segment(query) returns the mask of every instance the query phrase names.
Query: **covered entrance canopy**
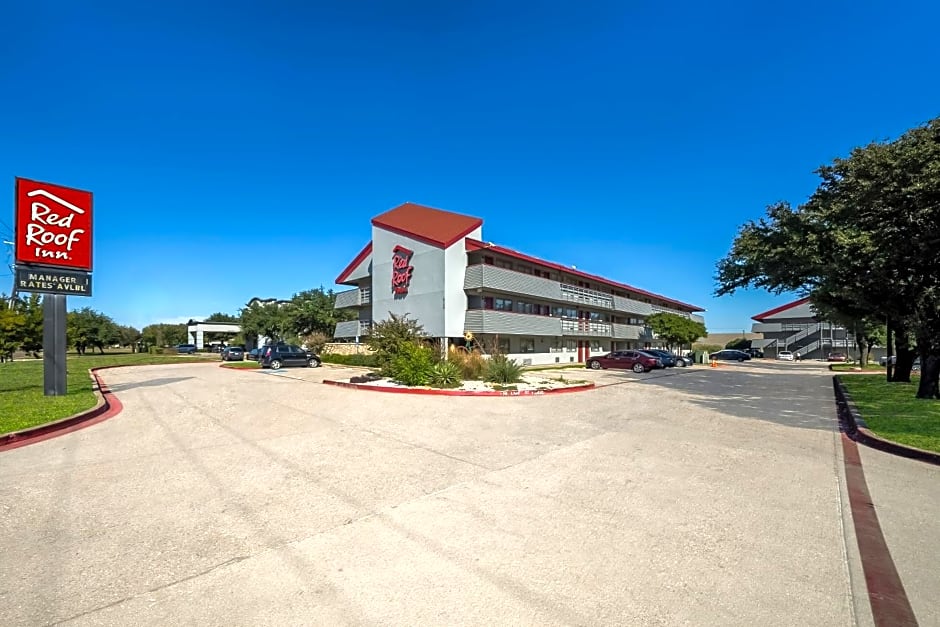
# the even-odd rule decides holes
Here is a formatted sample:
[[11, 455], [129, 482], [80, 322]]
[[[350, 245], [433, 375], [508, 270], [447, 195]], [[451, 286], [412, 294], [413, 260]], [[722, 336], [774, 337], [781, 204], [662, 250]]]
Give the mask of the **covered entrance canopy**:
[[188, 339], [188, 343], [196, 345], [197, 349], [201, 349], [205, 348], [205, 333], [237, 333], [241, 332], [241, 327], [238, 323], [222, 322], [203, 322], [191, 320], [187, 323]]

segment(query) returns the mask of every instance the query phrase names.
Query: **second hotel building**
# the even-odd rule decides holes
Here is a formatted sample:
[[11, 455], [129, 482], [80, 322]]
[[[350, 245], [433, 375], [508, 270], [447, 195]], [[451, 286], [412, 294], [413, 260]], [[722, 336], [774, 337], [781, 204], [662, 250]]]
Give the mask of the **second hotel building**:
[[483, 240], [481, 219], [406, 202], [372, 219], [371, 240], [336, 279], [336, 283], [354, 288], [337, 293], [335, 307], [357, 309], [359, 319], [337, 324], [335, 339], [364, 340], [374, 323], [387, 318], [389, 312], [418, 320], [428, 335], [444, 342], [462, 344], [466, 332], [526, 365], [583, 362], [592, 355], [620, 349], [656, 347], [660, 344], [645, 325], [645, 317], [662, 310], [701, 321], [702, 308], [569, 267], [534, 257]]

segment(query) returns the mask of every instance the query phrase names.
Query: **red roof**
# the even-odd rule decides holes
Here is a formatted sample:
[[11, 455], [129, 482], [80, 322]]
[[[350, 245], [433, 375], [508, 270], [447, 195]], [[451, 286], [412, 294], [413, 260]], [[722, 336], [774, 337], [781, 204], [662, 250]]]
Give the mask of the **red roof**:
[[372, 252], [372, 242], [370, 241], [353, 260], [338, 276], [335, 281], [336, 284], [342, 284], [347, 280], [349, 275], [354, 271], [357, 266], [361, 264], [364, 259]]
[[484, 249], [542, 266], [546, 266], [569, 274], [589, 279], [613, 287], [663, 301], [693, 311], [705, 311], [703, 308], [672, 299], [625, 284], [619, 283], [603, 277], [587, 273], [559, 264], [541, 259], [504, 247], [468, 238], [465, 243], [468, 251]]
[[786, 304], [756, 315], [751, 317], [753, 320], [761, 322], [767, 318], [787, 310], [804, 304], [810, 301], [809, 296]]
[[372, 219], [372, 224], [388, 231], [403, 235], [436, 247], [447, 248], [463, 238], [483, 224], [482, 219], [446, 211], [409, 202], [398, 206]]

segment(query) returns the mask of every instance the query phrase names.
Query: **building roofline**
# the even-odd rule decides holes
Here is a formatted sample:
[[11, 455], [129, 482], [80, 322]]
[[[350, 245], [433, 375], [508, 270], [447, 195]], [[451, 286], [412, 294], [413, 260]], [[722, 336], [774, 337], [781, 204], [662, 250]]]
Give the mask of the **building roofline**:
[[762, 322], [767, 318], [787, 310], [804, 304], [810, 301], [810, 297], [805, 297], [795, 301], [785, 304], [753, 316], [752, 319], [758, 322]]
[[343, 284], [347, 281], [350, 274], [354, 271], [356, 267], [364, 261], [372, 251], [372, 241], [370, 241], [335, 279], [335, 284]]
[[[387, 231], [408, 237], [432, 246], [446, 249], [464, 238], [483, 224], [483, 220], [479, 218], [409, 201], [407, 201], [375, 217], [371, 221], [372, 226], [381, 228]], [[470, 226], [459, 233], [447, 239], [437, 238], [417, 234], [407, 229], [391, 225], [384, 221], [382, 217], [408, 205], [418, 207], [458, 218], [471, 220]]]
[[626, 284], [611, 280], [601, 276], [588, 273], [560, 264], [529, 255], [501, 246], [472, 239], [466, 238], [467, 251], [488, 250], [533, 263], [550, 267], [557, 270], [599, 282], [609, 286], [633, 292], [647, 297], [659, 299], [668, 303], [689, 309], [693, 312], [705, 312], [704, 308], [673, 299]]

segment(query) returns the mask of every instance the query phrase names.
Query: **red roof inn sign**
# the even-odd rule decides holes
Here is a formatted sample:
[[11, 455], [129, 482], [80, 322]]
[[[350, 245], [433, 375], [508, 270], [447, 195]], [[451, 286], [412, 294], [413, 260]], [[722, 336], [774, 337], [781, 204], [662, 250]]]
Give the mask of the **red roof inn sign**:
[[16, 224], [15, 257], [16, 264], [51, 266], [57, 268], [92, 271], [92, 196], [90, 192], [25, 179], [16, 178]]
[[409, 264], [413, 255], [413, 251], [397, 244], [393, 249], [392, 260], [392, 276], [391, 280], [392, 290], [394, 294], [402, 296], [407, 295], [414, 268]]

